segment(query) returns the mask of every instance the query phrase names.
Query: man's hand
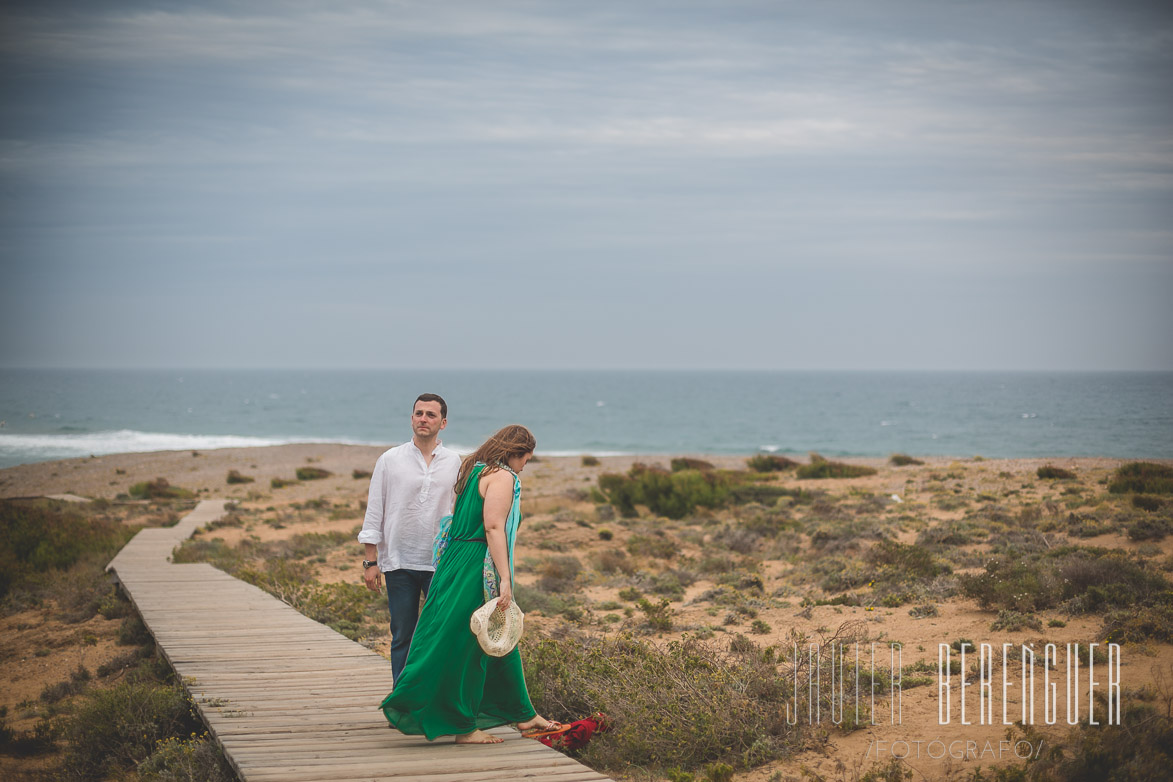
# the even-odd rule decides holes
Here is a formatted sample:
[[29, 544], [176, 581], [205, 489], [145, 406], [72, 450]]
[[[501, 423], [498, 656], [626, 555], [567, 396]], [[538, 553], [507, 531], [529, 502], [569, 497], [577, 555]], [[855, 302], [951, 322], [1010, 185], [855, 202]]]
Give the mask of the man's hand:
[[364, 569], [364, 580], [368, 589], [377, 592], [381, 591], [381, 573], [378, 567], [372, 566]]

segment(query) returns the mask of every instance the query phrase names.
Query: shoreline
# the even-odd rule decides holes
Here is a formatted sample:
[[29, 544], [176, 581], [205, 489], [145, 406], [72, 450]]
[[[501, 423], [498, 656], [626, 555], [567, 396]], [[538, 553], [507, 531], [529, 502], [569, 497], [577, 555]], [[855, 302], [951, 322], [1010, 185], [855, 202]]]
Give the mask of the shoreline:
[[[175, 486], [190, 490], [201, 498], [214, 496], [239, 500], [258, 493], [280, 492], [281, 498], [296, 501], [325, 493], [366, 494], [366, 477], [353, 477], [372, 468], [377, 457], [393, 445], [362, 445], [331, 443], [292, 443], [277, 445], [194, 450], [154, 451], [119, 453], [22, 464], [0, 469], [0, 499], [67, 494], [114, 500], [135, 484], [165, 476]], [[582, 466], [583, 455], [544, 455], [540, 452], [531, 472], [539, 477], [547, 475], [559, 484], [570, 482], [581, 484], [583, 477], [606, 472], [625, 472], [633, 463], [666, 464], [673, 458], [686, 456], [703, 459], [722, 469], [744, 469], [746, 460], [760, 453], [718, 454], [699, 452], [653, 452], [597, 456], [598, 467], [589, 468]], [[1066, 468], [1109, 469], [1133, 460], [1173, 464], [1173, 459], [1131, 459], [1114, 457], [1062, 456], [1001, 458], [912, 455], [929, 467], [956, 464], [996, 465], [1015, 472], [1032, 471], [1047, 463]], [[271, 489], [271, 480], [294, 481], [298, 467], [314, 466], [333, 473], [326, 479], [297, 482], [280, 489]], [[878, 468], [889, 466], [889, 457], [846, 457], [830, 455], [831, 459]], [[254, 479], [251, 483], [227, 484], [230, 469]]]

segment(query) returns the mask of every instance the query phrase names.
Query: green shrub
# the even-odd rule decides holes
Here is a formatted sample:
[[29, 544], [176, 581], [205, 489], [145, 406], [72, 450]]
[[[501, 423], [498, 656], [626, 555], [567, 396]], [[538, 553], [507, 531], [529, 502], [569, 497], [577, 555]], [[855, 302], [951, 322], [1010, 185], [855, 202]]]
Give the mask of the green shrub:
[[332, 531], [324, 533], [308, 533], [295, 535], [287, 540], [271, 542], [266, 548], [267, 556], [297, 559], [304, 559], [321, 556], [334, 550], [352, 543], [354, 536], [338, 531]]
[[997, 608], [1029, 613], [1062, 605], [1073, 613], [1097, 612], [1136, 606], [1157, 607], [1173, 603], [1173, 590], [1163, 576], [1150, 570], [1146, 564], [1118, 551], [1080, 548], [1059, 550], [1023, 559], [994, 558], [987, 563], [985, 573], [961, 576], [962, 593], [976, 599], [984, 609]]
[[153, 754], [157, 742], [176, 735], [186, 735], [196, 731], [199, 724], [184, 693], [178, 687], [146, 682], [125, 682], [104, 690], [94, 690], [65, 724], [63, 733], [68, 745], [64, 761], [65, 768], [72, 774], [83, 779], [102, 779], [139, 765]]
[[698, 470], [703, 471], [716, 469], [712, 463], [701, 459], [687, 457], [671, 458], [670, 467], [672, 472], [678, 472], [684, 470]]
[[[995, 770], [1007, 773], [990, 777], [975, 774], [969, 782], [1050, 782], [1054, 780], [1070, 780], [1074, 782], [1159, 782], [1169, 779], [1169, 769], [1173, 759], [1173, 720], [1170, 714], [1167, 696], [1155, 705], [1125, 694], [1122, 705], [1121, 725], [1108, 725], [1103, 719], [1096, 725], [1084, 722], [1062, 734], [1047, 736], [1044, 750], [1021, 766]], [[1017, 728], [1025, 739], [1038, 746], [1043, 742], [1043, 735], [1029, 726]], [[1101, 701], [1096, 708], [1097, 713], [1108, 707]]]
[[527, 613], [532, 611], [548, 617], [554, 617], [578, 610], [576, 602], [571, 598], [564, 595], [550, 593], [519, 583], [514, 585], [514, 596], [522, 610]]
[[137, 646], [150, 643], [154, 640], [139, 615], [135, 613], [124, 618], [119, 628], [117, 644], [125, 646]]
[[841, 462], [829, 461], [818, 454], [811, 453], [811, 463], [807, 465], [801, 465], [797, 468], [796, 476], [800, 479], [850, 478], [868, 476], [876, 474], [877, 470], [870, 467], [858, 465], [849, 465]]
[[628, 476], [616, 473], [602, 473], [598, 479], [598, 488], [608, 502], [616, 508], [622, 516], [629, 518], [637, 516], [638, 512], [635, 505], [642, 500], [639, 491], [639, 484]]
[[729, 491], [729, 498], [732, 503], [739, 505], [754, 503], [766, 505], [775, 505], [779, 499], [785, 497], [791, 498], [795, 504], [809, 504], [813, 499], [813, 494], [803, 489], [793, 488], [757, 483], [743, 483], [731, 487]]
[[728, 481], [723, 475], [715, 471], [684, 470], [672, 473], [642, 464], [635, 464], [626, 476], [611, 474], [600, 476], [599, 485], [610, 501], [624, 515], [630, 517], [636, 515], [635, 504], [644, 504], [654, 513], [674, 519], [684, 518], [699, 507], [714, 508], [722, 504], [728, 495]]
[[600, 460], [596, 457], [592, 455], [583, 455], [581, 459], [581, 464], [585, 467], [592, 467], [600, 465]]
[[56, 747], [58, 733], [56, 721], [44, 717], [36, 723], [32, 731], [16, 731], [7, 725], [7, 706], [0, 706], [0, 754], [18, 758], [42, 755], [53, 752]]
[[1076, 474], [1071, 471], [1051, 465], [1046, 465], [1038, 468], [1036, 472], [1038, 478], [1048, 480], [1071, 480], [1076, 478]]
[[[97, 516], [76, 505], [49, 500], [26, 501], [2, 500], [0, 504], [0, 599], [15, 591], [24, 593], [53, 590], [73, 603], [74, 621], [84, 621], [96, 612], [111, 591], [102, 574], [103, 567], [134, 534], [136, 530], [116, 520]], [[85, 567], [87, 575], [74, 574], [63, 582], [69, 586], [62, 590], [61, 571], [76, 567]]]
[[540, 577], [537, 585], [542, 591], [558, 593], [569, 591], [575, 588], [578, 577], [582, 570], [582, 565], [577, 557], [569, 555], [563, 555], [549, 558], [544, 562], [539, 571]]
[[768, 510], [750, 515], [742, 520], [740, 526], [744, 529], [766, 538], [773, 538], [783, 532], [792, 530], [797, 531], [801, 529], [801, 524], [784, 513], [778, 511]]
[[[673, 768], [677, 779], [719, 763], [738, 768], [752, 767], [795, 753], [803, 747], [808, 728], [801, 721], [793, 727], [787, 723], [786, 712], [793, 675], [779, 670], [774, 657], [747, 640], [732, 652], [690, 637], [660, 645], [626, 636], [600, 638], [571, 634], [555, 638], [524, 639], [521, 648], [529, 692], [536, 709], [552, 719], [570, 719], [599, 710], [608, 715], [614, 727], [600, 740], [593, 741], [582, 751], [581, 759], [593, 768], [625, 774], [637, 767], [648, 771]], [[806, 714], [806, 667], [799, 673], [798, 714]], [[824, 660], [819, 672], [828, 678], [831, 666]], [[829, 680], [815, 692], [830, 693]]]
[[760, 473], [777, 472], [785, 471], [797, 467], [798, 463], [785, 457], [772, 454], [758, 454], [749, 458], [746, 463], [748, 468], [752, 471]]
[[904, 466], [923, 465], [924, 462], [909, 455], [901, 453], [895, 453], [890, 458], [890, 463], [895, 466]]
[[695, 582], [695, 577], [687, 571], [670, 569], [654, 575], [650, 581], [649, 590], [655, 594], [667, 596], [671, 600], [677, 601], [683, 599], [686, 587]]
[[87, 690], [92, 677], [89, 671], [83, 666], [79, 665], [71, 675], [69, 679], [50, 685], [45, 686], [39, 696], [40, 700], [50, 705], [83, 692]]
[[916, 539], [916, 545], [934, 549], [944, 549], [967, 545], [983, 538], [987, 535], [985, 530], [970, 522], [949, 520], [928, 528], [919, 533]]
[[659, 602], [655, 604], [651, 603], [647, 598], [640, 598], [637, 602], [637, 606], [645, 615], [645, 619], [652, 630], [659, 632], [671, 632], [673, 625], [673, 618], [674, 612], [670, 605], [670, 601], [666, 598], [661, 598]]
[[205, 734], [185, 739], [174, 737], [161, 741], [148, 759], [137, 768], [137, 779], [141, 782], [236, 782], [236, 777], [218, 745]]
[[1173, 520], [1163, 517], [1150, 518], [1142, 518], [1133, 523], [1128, 530], [1128, 537], [1134, 541], [1149, 540], [1161, 540], [1173, 532]]
[[172, 561], [176, 563], [207, 562], [226, 572], [233, 574], [244, 565], [245, 553], [254, 549], [254, 545], [251, 541], [244, 543], [238, 548], [229, 546], [220, 538], [192, 538], [183, 542], [172, 554]]
[[1124, 493], [1173, 494], [1173, 466], [1147, 462], [1134, 462], [1123, 465], [1116, 470], [1108, 486], [1109, 493]]
[[238, 470], [233, 469], [228, 472], [226, 482], [229, 484], [241, 484], [252, 483], [256, 480], [251, 476], [242, 475]]
[[158, 500], [189, 499], [195, 496], [191, 491], [177, 487], [171, 486], [166, 478], [160, 477], [152, 481], [138, 483], [131, 486], [128, 491], [131, 497], [137, 499]]
[[1042, 630], [1042, 622], [1032, 614], [1020, 612], [1008, 609], [1002, 609], [998, 614], [991, 627], [994, 631], [1002, 631], [1013, 632], [1027, 629]]
[[270, 484], [271, 488], [276, 489], [284, 488], [284, 487], [296, 484], [296, 480], [288, 480], [277, 477], [271, 478]]
[[363, 479], [367, 479], [372, 477], [372, 472], [368, 470], [353, 469], [352, 474], [352, 478], [356, 480]]
[[1164, 503], [1160, 498], [1141, 494], [1132, 495], [1131, 502], [1133, 507], [1150, 512], [1154, 512], [1160, 510]]
[[1059, 602], [1061, 586], [1052, 569], [1038, 567], [1037, 563], [997, 558], [988, 562], [984, 573], [963, 575], [960, 580], [962, 593], [977, 600], [983, 609], [998, 607], [1024, 612], [1030, 612], [1051, 608]]
[[1145, 564], [1129, 557], [1122, 552], [1097, 549], [1081, 549], [1073, 552], [1059, 561], [1055, 569], [1062, 582], [1062, 598], [1068, 601], [1068, 609], [1078, 613], [1100, 611], [1116, 607], [1126, 607], [1138, 604], [1153, 604], [1173, 597], [1169, 583], [1159, 573], [1151, 572]]
[[907, 545], [886, 539], [878, 542], [867, 551], [865, 559], [878, 568], [876, 581], [894, 581], [902, 583], [913, 580], [934, 578], [938, 575], [950, 572], [949, 566], [936, 560], [928, 550], [915, 545]]
[[733, 778], [734, 768], [727, 764], [719, 762], [707, 765], [704, 769], [705, 782], [732, 782]]
[[1138, 643], [1152, 640], [1161, 643], [1173, 643], [1173, 595], [1152, 605], [1125, 607], [1109, 611], [1106, 615], [1102, 635], [1107, 641], [1122, 643]]
[[323, 479], [332, 476], [331, 472], [321, 468], [313, 467], [299, 467], [295, 472], [297, 479], [303, 481]]
[[599, 571], [606, 574], [621, 572], [627, 575], [635, 573], [635, 564], [627, 556], [626, 552], [621, 549], [604, 549], [595, 555], [596, 566]]
[[644, 556], [649, 558], [666, 560], [674, 558], [678, 552], [678, 543], [670, 537], [634, 535], [628, 539], [626, 547], [628, 552], [634, 556]]

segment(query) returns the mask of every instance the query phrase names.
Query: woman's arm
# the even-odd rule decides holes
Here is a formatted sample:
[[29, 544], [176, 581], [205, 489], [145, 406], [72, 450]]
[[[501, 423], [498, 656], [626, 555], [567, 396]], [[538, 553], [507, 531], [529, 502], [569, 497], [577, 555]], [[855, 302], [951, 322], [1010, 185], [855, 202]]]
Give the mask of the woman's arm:
[[480, 479], [484, 490], [484, 524], [488, 549], [499, 575], [500, 599], [498, 607], [503, 610], [507, 608], [512, 599], [512, 588], [506, 534], [506, 522], [513, 500], [514, 476], [505, 470], [498, 470]]

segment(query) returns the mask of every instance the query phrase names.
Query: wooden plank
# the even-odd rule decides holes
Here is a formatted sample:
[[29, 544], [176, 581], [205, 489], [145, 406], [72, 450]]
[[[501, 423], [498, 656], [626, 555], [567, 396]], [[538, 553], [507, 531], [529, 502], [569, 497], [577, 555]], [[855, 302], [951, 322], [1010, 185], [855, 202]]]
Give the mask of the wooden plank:
[[392, 730], [376, 707], [391, 687], [390, 664], [385, 658], [309, 619], [273, 597], [205, 563], [170, 563], [173, 549], [196, 530], [223, 514], [223, 501], [205, 501], [173, 527], [142, 530], [106, 567], [122, 584], [165, 657], [171, 663], [233, 768], [245, 782], [346, 782], [378, 779], [426, 782], [461, 782], [468, 780], [552, 779], [556, 782], [595, 782], [605, 777], [505, 726], [489, 731], [507, 740], [501, 745], [457, 746], [449, 736], [432, 742]]

